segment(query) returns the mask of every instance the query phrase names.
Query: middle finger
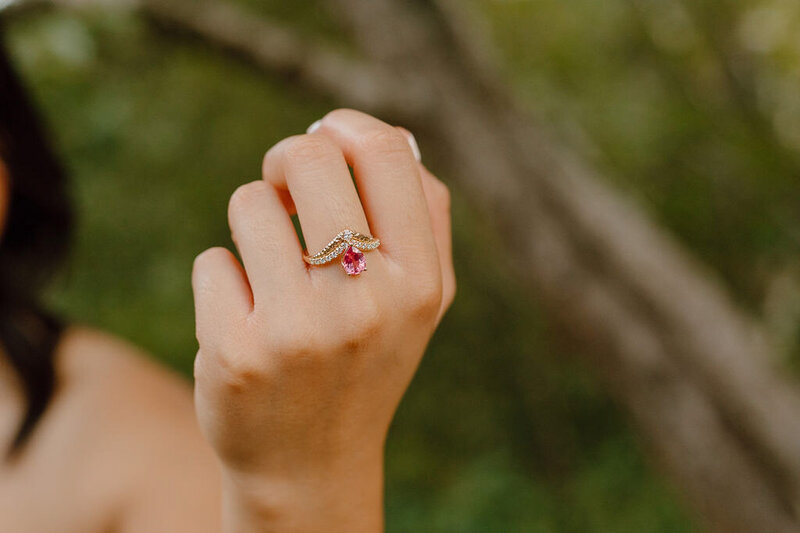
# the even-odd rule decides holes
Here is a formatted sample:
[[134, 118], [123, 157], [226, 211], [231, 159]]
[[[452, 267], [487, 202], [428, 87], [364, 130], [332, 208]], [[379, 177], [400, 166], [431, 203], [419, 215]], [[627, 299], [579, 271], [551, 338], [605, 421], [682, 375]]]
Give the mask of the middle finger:
[[342, 151], [329, 139], [324, 136], [307, 134], [290, 137], [280, 142], [268, 151], [263, 161], [263, 178], [277, 188], [288, 191], [296, 209], [309, 255], [314, 254], [330, 242], [336, 234], [345, 229], [370, 235], [370, 229]]

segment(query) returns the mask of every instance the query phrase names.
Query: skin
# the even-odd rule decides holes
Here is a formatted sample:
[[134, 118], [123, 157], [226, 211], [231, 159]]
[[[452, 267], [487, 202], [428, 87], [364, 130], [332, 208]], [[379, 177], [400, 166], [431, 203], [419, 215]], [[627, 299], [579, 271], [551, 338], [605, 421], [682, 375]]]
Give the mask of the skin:
[[[0, 464], [0, 530], [27, 532], [101, 532], [190, 531], [218, 533], [220, 483], [214, 455], [201, 436], [194, 419], [190, 388], [184, 381], [149, 361], [145, 354], [115, 338], [83, 328], [72, 328], [66, 333], [57, 355], [60, 390], [20, 461]], [[18, 390], [14, 398], [3, 397], [2, 427], [4, 442], [8, 442], [22, 411], [22, 402]], [[4, 386], [10, 375], [7, 366], [0, 375]]]
[[[61, 387], [22, 459], [12, 464], [0, 464], [0, 531], [151, 532], [383, 532], [383, 451], [389, 425], [433, 331], [454, 297], [448, 190], [415, 159], [410, 133], [349, 109], [328, 113], [314, 133], [290, 137], [271, 148], [263, 160], [263, 180], [241, 186], [230, 198], [229, 223], [243, 265], [225, 248], [213, 248], [197, 256], [192, 275], [199, 349], [195, 363], [194, 403], [189, 386], [122, 341], [88, 329], [70, 328], [59, 347], [56, 360]], [[376, 235], [383, 244], [366, 255], [368, 270], [356, 278], [348, 277], [338, 264], [308, 268], [289, 218], [296, 211], [310, 250], [318, 250], [343, 228]], [[14, 375], [0, 357], [0, 436], [9, 441], [24, 406]], [[353, 167], [360, 200], [346, 165]], [[8, 182], [0, 165], [0, 185]], [[8, 194], [0, 194], [1, 209]]]

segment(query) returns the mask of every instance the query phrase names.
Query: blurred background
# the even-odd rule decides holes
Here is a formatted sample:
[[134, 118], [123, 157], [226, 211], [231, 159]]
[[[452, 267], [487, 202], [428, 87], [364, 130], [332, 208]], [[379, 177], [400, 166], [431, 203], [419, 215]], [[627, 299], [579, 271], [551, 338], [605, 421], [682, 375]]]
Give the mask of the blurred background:
[[[665, 229], [700, 264], [704, 279], [730, 293], [730, 306], [755, 321], [770, 341], [770, 371], [790, 380], [800, 368], [800, 166], [800, 3], [788, 0], [682, 2], [675, 0], [465, 0], [462, 6], [491, 47], [480, 61], [494, 65], [495, 80], [518, 110], [573, 158], [582, 161], [604, 188], [637, 202], [652, 225]], [[9, 41], [18, 64], [43, 111], [70, 172], [80, 221], [70, 267], [49, 292], [49, 302], [69, 319], [108, 330], [149, 350], [153, 356], [189, 377], [196, 348], [189, 274], [194, 255], [213, 245], [232, 246], [226, 222], [227, 199], [238, 184], [260, 178], [260, 157], [278, 139], [300, 132], [335, 106], [352, 105], [299, 68], [266, 65], [126, 4], [72, 9], [46, 7], [16, 12], [8, 23]], [[440, 328], [399, 411], [389, 439], [387, 485], [389, 532], [705, 532], [704, 509], [653, 450], [651, 433], [641, 432], [605, 374], [590, 362], [593, 348], [564, 326], [569, 323], [505, 256], [494, 238], [509, 224], [494, 225], [497, 206], [460, 179], [452, 148], [423, 126], [418, 134], [424, 160], [452, 189], [458, 297]], [[332, 53], [358, 57], [362, 45], [326, 1], [224, 0], [228, 4], [292, 32]], [[421, 2], [407, 2], [418, 19], [438, 23]], [[417, 129], [388, 107], [384, 119]], [[409, 48], [430, 46], [424, 38], [409, 34]], [[487, 173], [488, 185], [502, 177]]]

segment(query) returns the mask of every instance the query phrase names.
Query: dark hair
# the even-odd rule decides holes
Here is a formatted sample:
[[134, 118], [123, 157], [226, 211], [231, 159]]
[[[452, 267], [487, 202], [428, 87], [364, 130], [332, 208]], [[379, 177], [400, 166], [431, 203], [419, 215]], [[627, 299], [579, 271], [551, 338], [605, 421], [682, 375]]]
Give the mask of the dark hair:
[[7, 357], [19, 377], [27, 404], [25, 413], [9, 450], [11, 456], [20, 451], [43, 415], [53, 395], [56, 382], [53, 355], [62, 331], [60, 322], [41, 308], [38, 294], [65, 257], [68, 247], [73, 217], [66, 189], [67, 179], [47, 141], [37, 115], [12, 65], [4, 44], [2, 24], [0, 20], [0, 158], [7, 168], [9, 179], [8, 207], [4, 231], [0, 237], [0, 342]]

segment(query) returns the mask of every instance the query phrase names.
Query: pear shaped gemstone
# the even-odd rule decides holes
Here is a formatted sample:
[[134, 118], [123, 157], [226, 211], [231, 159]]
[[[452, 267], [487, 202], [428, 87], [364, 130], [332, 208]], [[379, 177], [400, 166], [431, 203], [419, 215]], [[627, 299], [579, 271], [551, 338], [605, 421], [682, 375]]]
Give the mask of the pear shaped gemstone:
[[364, 255], [359, 249], [352, 246], [349, 246], [343, 255], [341, 262], [345, 272], [349, 275], [357, 275], [366, 270], [366, 263]]

